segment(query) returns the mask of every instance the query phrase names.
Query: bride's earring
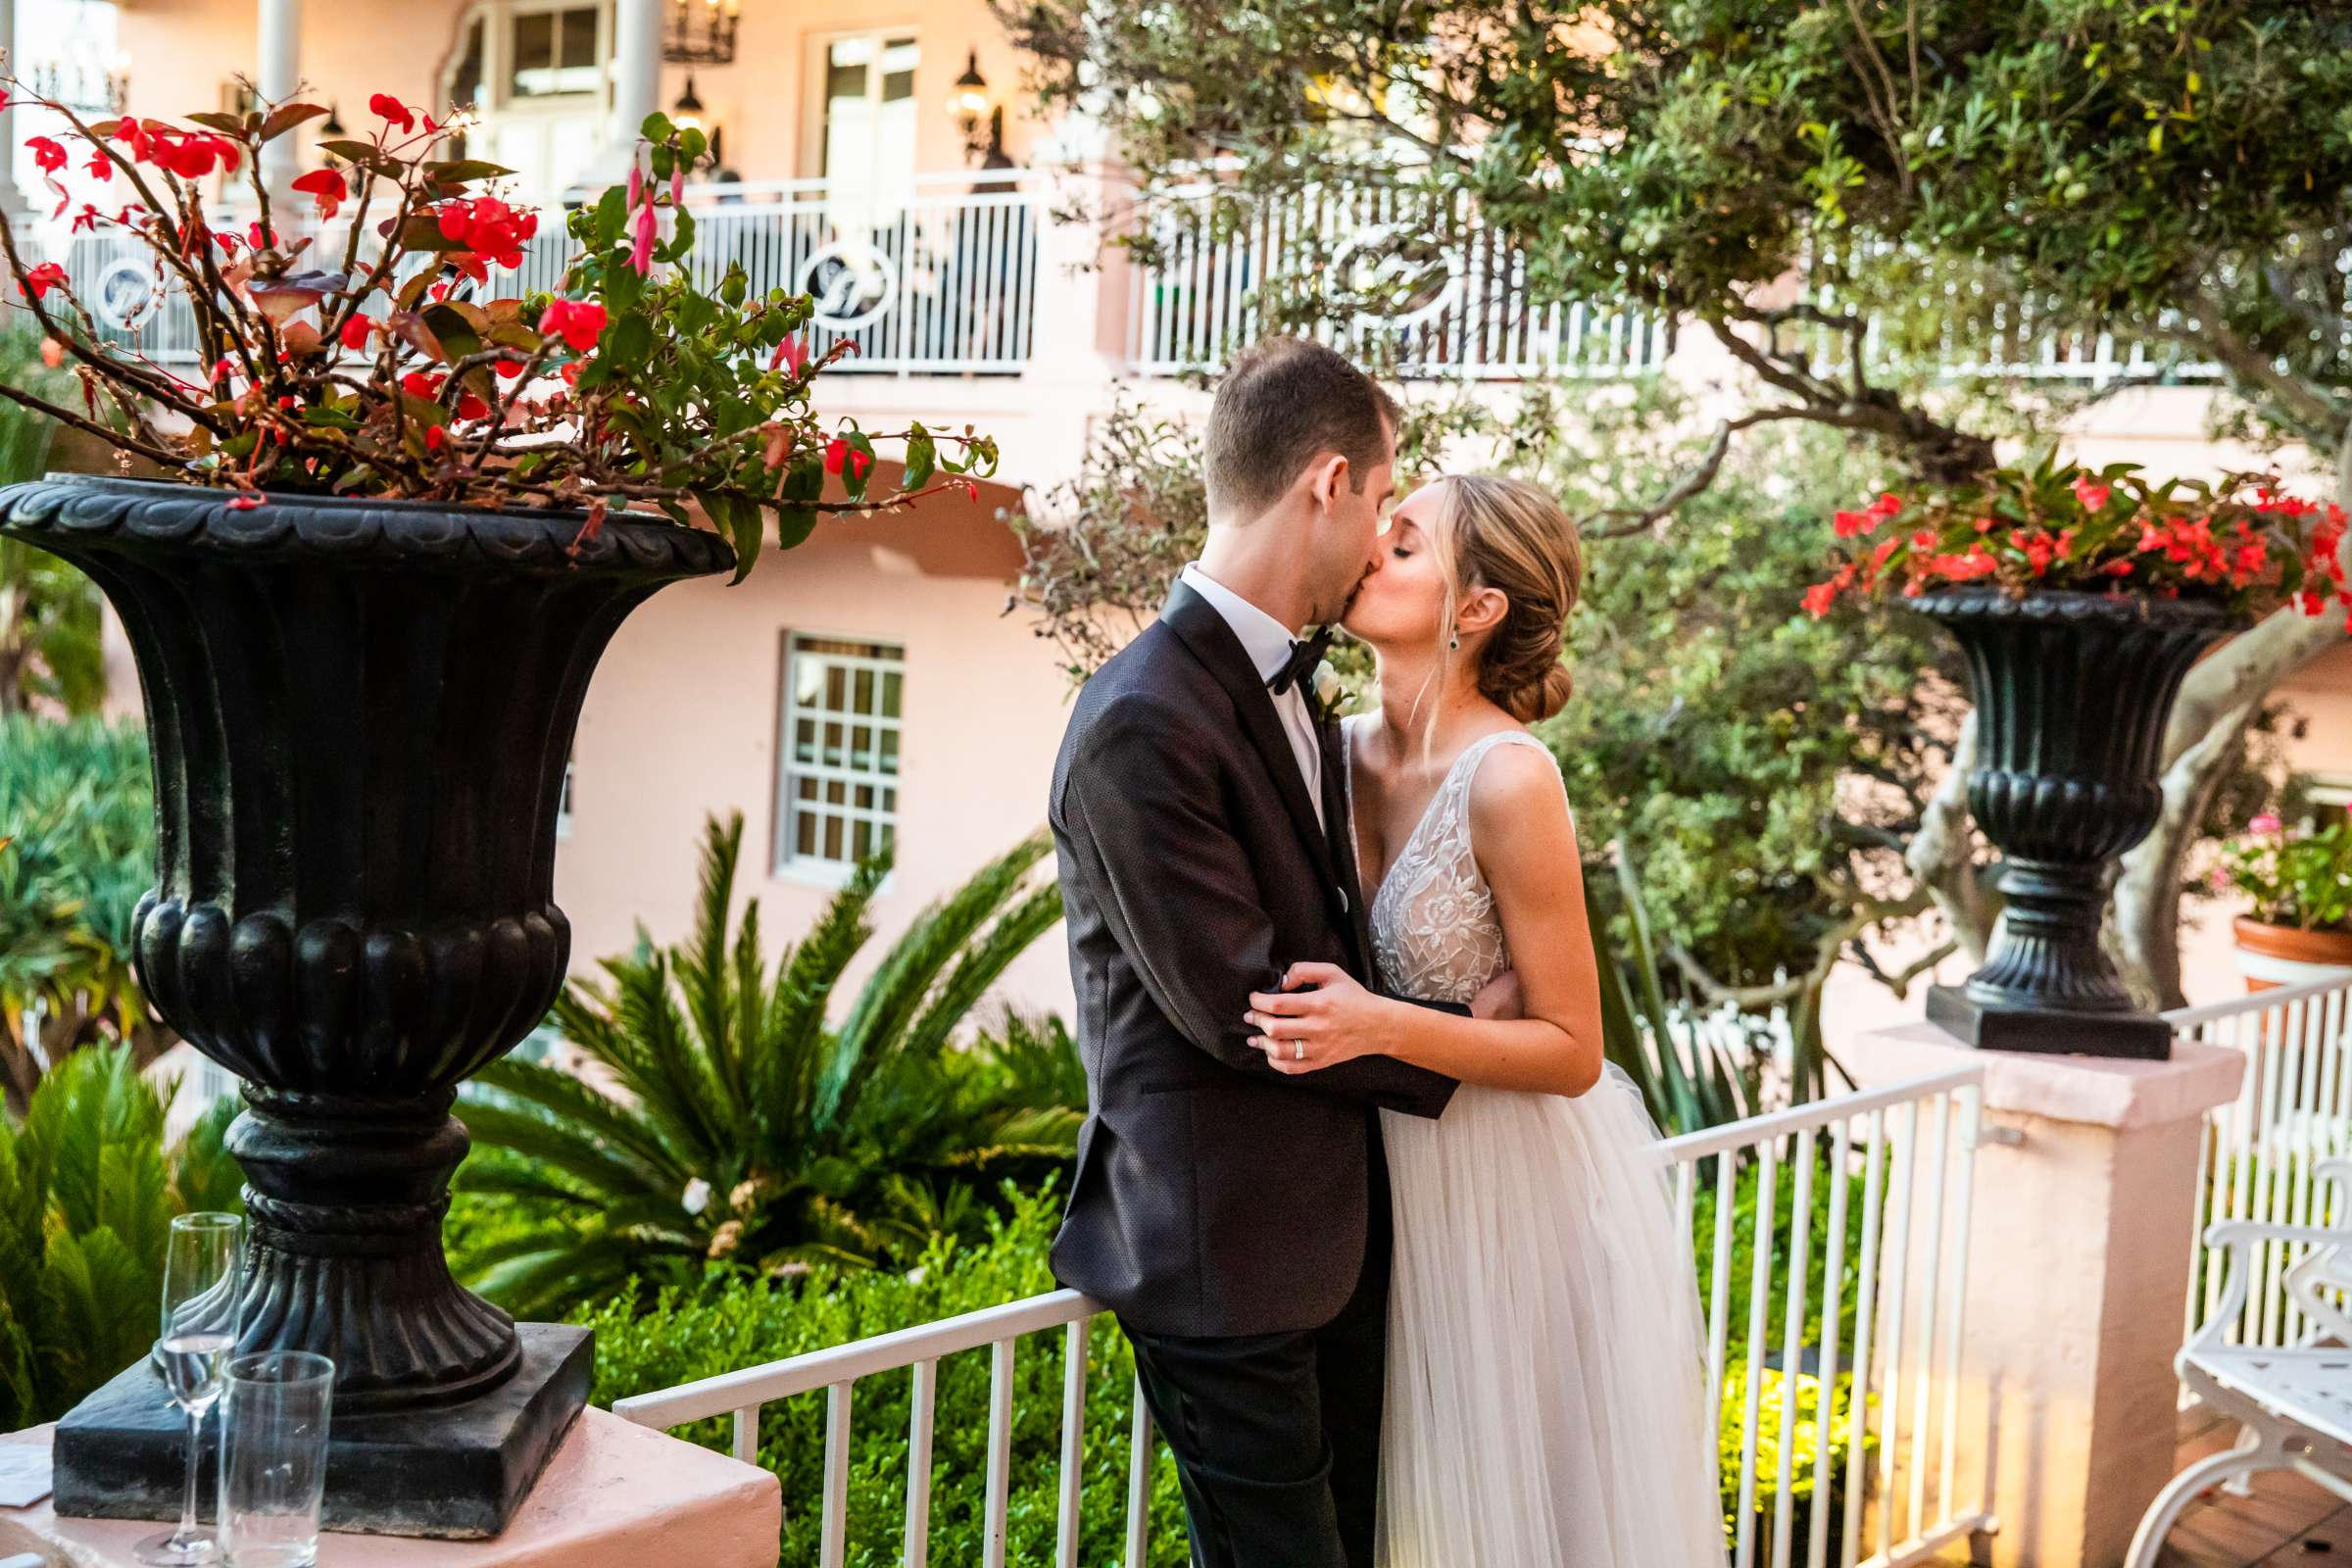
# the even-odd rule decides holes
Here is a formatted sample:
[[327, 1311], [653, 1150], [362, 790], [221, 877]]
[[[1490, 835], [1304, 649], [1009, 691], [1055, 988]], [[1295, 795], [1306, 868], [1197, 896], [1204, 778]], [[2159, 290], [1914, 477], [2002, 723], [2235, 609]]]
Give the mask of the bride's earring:
[[1458, 635], [1449, 637], [1448, 644], [1448, 650], [1458, 651], [1459, 644], [1458, 639]]

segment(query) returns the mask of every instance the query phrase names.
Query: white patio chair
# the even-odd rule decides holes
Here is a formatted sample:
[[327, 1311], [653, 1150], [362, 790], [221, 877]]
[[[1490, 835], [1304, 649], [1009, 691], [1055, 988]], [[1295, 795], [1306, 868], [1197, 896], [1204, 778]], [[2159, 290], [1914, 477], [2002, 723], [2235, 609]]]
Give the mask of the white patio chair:
[[[2226, 1219], [2206, 1230], [2207, 1247], [2229, 1250], [2227, 1286], [2221, 1304], [2176, 1359], [2180, 1378], [2206, 1405], [2241, 1424], [2237, 1446], [2185, 1467], [2153, 1500], [2134, 1537], [2125, 1568], [2154, 1568], [2159, 1550], [2182, 1512], [2205, 1489], [2275, 1469], [2291, 1470], [2352, 1503], [2352, 1319], [2329, 1295], [2352, 1291], [2352, 1159], [2321, 1162], [2315, 1174], [2341, 1189], [2332, 1229]], [[2257, 1245], [2265, 1242], [2306, 1246], [2311, 1250], [2285, 1273], [2285, 1290], [2325, 1343], [2276, 1348], [2226, 1344], [2226, 1326], [2242, 1322], [2258, 1265]]]

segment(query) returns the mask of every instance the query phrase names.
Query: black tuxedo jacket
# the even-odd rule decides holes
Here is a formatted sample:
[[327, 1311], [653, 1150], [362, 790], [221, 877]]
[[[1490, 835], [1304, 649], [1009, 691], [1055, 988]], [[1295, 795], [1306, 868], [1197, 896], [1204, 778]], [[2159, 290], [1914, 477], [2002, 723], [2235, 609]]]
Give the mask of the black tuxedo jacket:
[[1387, 1194], [1377, 1143], [1377, 1108], [1437, 1116], [1454, 1081], [1389, 1057], [1362, 1057], [1297, 1079], [1277, 1074], [1249, 1041], [1249, 993], [1273, 989], [1293, 961], [1329, 961], [1371, 981], [1370, 939], [1346, 816], [1337, 731], [1324, 726], [1322, 828], [1272, 701], [1236, 636], [1211, 605], [1180, 582], [1157, 621], [1090, 678], [1077, 700], [1053, 777], [1049, 815], [1056, 846], [1090, 1101], [1066, 1217], [1052, 1253], [1057, 1278], [1106, 1302], [1133, 1328], [1159, 1335], [1231, 1337], [1318, 1329], [1341, 1311], [1363, 1273], [1368, 1231], [1385, 1243]]

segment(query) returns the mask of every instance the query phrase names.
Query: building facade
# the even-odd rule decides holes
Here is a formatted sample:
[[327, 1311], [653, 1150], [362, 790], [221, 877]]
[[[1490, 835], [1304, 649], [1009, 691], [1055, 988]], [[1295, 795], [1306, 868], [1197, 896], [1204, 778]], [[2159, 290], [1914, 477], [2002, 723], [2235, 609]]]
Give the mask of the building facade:
[[[882, 432], [913, 420], [995, 435], [1004, 463], [976, 500], [935, 496], [903, 515], [834, 522], [735, 588], [701, 583], [664, 591], [621, 630], [589, 695], [577, 739], [557, 878], [582, 968], [630, 945], [638, 928], [674, 940], [691, 917], [696, 840], [707, 814], [745, 813], [747, 887], [779, 936], [802, 930], [859, 853], [889, 842], [898, 864], [876, 909], [885, 941], [923, 906], [1042, 823], [1046, 784], [1069, 691], [1053, 650], [1006, 602], [1020, 554], [1003, 513], [1074, 472], [1091, 425], [1121, 397], [1197, 417], [1205, 398], [1177, 372], [1212, 365], [1253, 331], [1248, 294], [1279, 259], [1310, 248], [1325, 267], [1378, 269], [1395, 215], [1346, 207], [1271, 212], [1250, 231], [1218, 239], [1178, 231], [1156, 266], [1131, 265], [1082, 214], [1115, 205], [1118, 188], [1082, 122], [1044, 122], [1027, 112], [1021, 62], [978, 0], [343, 0], [330, 11], [299, 0], [127, 0], [108, 15], [122, 66], [107, 86], [132, 114], [167, 116], [296, 92], [336, 112], [286, 140], [292, 163], [308, 168], [319, 136], [370, 127], [369, 95], [468, 108], [467, 150], [517, 170], [516, 183], [559, 214], [565, 193], [601, 177], [648, 110], [700, 122], [716, 151], [691, 191], [703, 257], [819, 298], [818, 338], [850, 338], [857, 351], [823, 381], [826, 412]], [[1531, 374], [1605, 377], [1659, 368], [1703, 387], [1729, 384], [1732, 366], [1658, 322], [1523, 295], [1508, 258], [1470, 222], [1429, 299], [1360, 330], [1383, 337], [1413, 380], [1464, 379], [1498, 396]], [[2132, 389], [2098, 406], [2072, 434], [2083, 458], [2194, 476], [2256, 462], [2205, 437], [2211, 393], [2194, 385]], [[107, 323], [168, 358], [174, 321], [146, 298], [134, 258], [103, 238], [54, 236]], [[2285, 696], [2311, 722], [2296, 762], [2352, 787], [2352, 654], [2307, 669]], [[2021, 373], [2096, 380], [2126, 376], [2131, 357], [2102, 339], [2037, 345]], [[1047, 941], [1010, 977], [1006, 999], [1037, 1007], [1068, 1004], [1058, 943]], [[2192, 999], [2233, 987], [2225, 920], [2191, 944]], [[1844, 1027], [1912, 1011], [1857, 973], [1838, 986]], [[525, 286], [552, 284], [564, 241], [552, 231], [528, 257]]]

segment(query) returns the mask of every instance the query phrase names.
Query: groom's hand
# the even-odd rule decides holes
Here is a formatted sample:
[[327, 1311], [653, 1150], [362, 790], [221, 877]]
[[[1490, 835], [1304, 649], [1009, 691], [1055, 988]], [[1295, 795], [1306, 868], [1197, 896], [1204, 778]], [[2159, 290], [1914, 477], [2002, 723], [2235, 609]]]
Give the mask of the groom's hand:
[[1470, 1001], [1471, 1016], [1483, 1020], [1519, 1020], [1526, 1016], [1524, 994], [1516, 970], [1505, 968]]
[[1317, 1071], [1365, 1054], [1386, 1054], [1386, 1025], [1392, 1022], [1397, 1004], [1374, 994], [1345, 970], [1329, 963], [1299, 962], [1289, 967], [1278, 993], [1252, 993], [1246, 1020], [1256, 1032], [1250, 1041], [1277, 1071], [1290, 1075]]

